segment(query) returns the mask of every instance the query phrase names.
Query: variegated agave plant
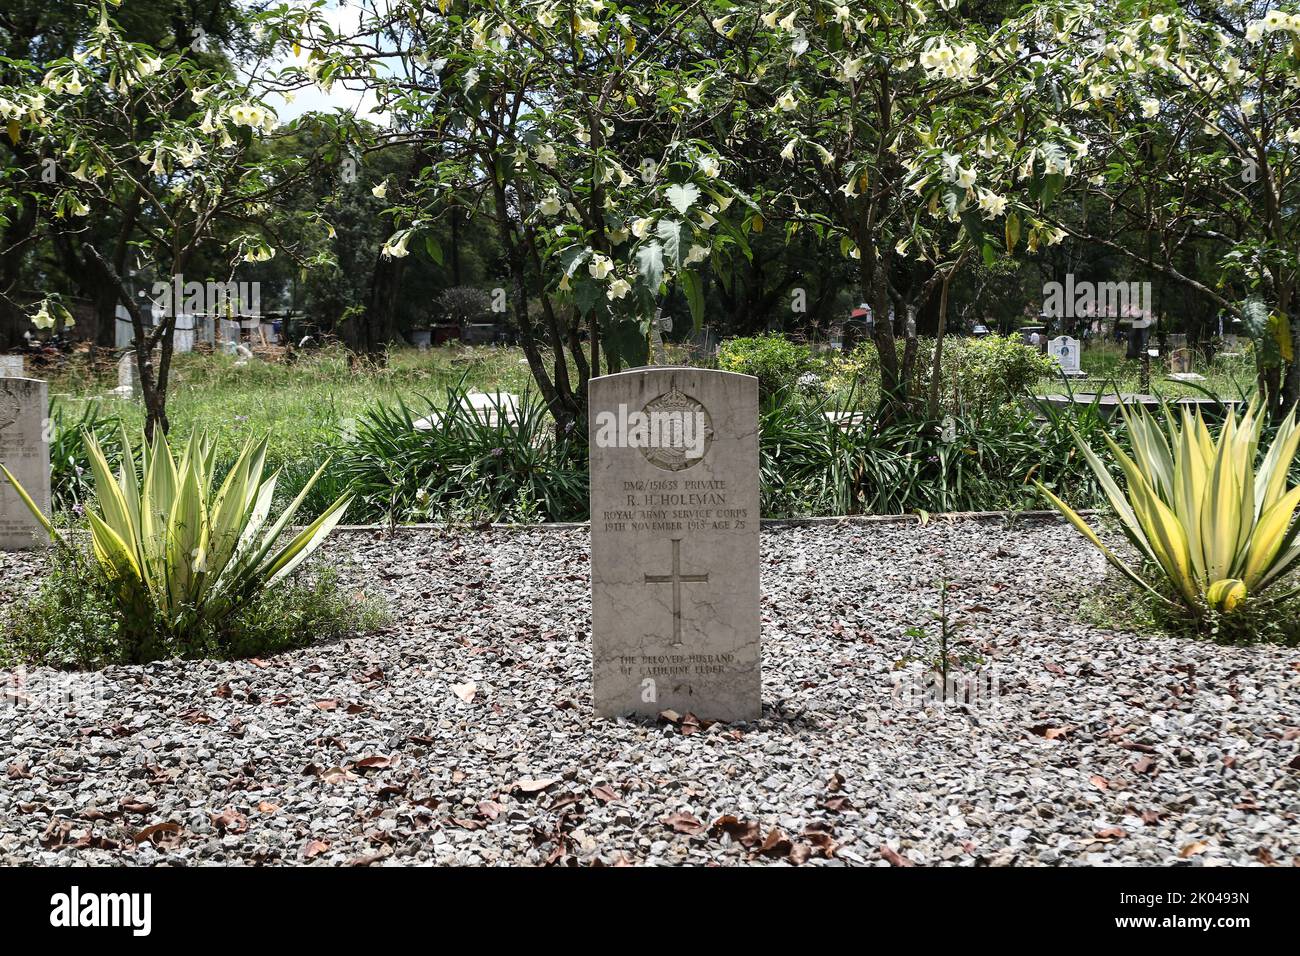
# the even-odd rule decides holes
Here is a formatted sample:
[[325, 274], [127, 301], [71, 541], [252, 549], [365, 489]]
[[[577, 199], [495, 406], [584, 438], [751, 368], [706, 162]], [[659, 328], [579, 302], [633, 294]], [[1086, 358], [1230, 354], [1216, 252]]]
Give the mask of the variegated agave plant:
[[[1215, 441], [1201, 414], [1184, 409], [1179, 417], [1166, 406], [1163, 425], [1144, 409], [1123, 412], [1134, 455], [1130, 458], [1108, 435], [1105, 440], [1127, 479], [1126, 496], [1093, 449], [1075, 435], [1079, 447], [1100, 482], [1124, 532], [1141, 557], [1160, 568], [1177, 600], [1199, 617], [1208, 609], [1229, 613], [1245, 601], [1276, 602], [1300, 594], [1300, 588], [1279, 587], [1300, 564], [1300, 521], [1294, 520], [1300, 500], [1300, 486], [1288, 488], [1288, 473], [1300, 443], [1295, 410], [1283, 421], [1262, 460], [1258, 460], [1263, 420], [1254, 404], [1240, 418], [1231, 410]], [[1078, 530], [1102, 552], [1110, 563], [1139, 586], [1168, 601], [1157, 587], [1109, 550], [1083, 519], [1040, 483], [1038, 487]]]
[[[126, 430], [122, 430], [123, 462], [116, 476], [93, 435], [84, 435], [94, 477], [99, 513], [88, 513], [94, 557], [112, 586], [126, 631], [149, 643], [148, 632], [158, 627], [178, 638], [197, 627], [218, 621], [292, 573], [323, 541], [342, 518], [351, 499], [341, 498], [276, 552], [271, 551], [325, 467], [319, 469], [298, 496], [270, 527], [266, 527], [279, 473], [263, 477], [268, 440], [250, 441], [213, 495], [215, 446], [206, 435], [194, 433], [177, 461], [164, 436], [142, 444], [140, 471]], [[56, 543], [63, 538], [9, 471], [0, 468]], [[147, 648], [138, 648], [137, 657], [151, 656]]]

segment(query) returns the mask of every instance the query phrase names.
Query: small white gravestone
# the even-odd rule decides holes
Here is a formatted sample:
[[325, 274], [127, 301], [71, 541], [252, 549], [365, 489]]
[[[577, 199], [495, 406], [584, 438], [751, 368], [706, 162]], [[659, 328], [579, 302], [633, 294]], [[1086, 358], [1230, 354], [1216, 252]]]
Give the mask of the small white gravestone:
[[758, 381], [753, 376], [696, 368], [647, 368], [594, 378], [589, 388], [593, 697], [596, 714], [656, 716], [665, 710], [720, 721], [757, 719], [761, 714], [759, 538]]
[[196, 340], [196, 319], [194, 313], [182, 312], [175, 316], [173, 344], [173, 350], [175, 354], [187, 354], [194, 351]]
[[[47, 427], [47, 385], [44, 381], [22, 378], [0, 378], [0, 461], [17, 479], [43, 513], [50, 514], [50, 457]], [[49, 545], [48, 535], [7, 480], [0, 473], [0, 550], [23, 550]]]
[[1048, 345], [1048, 352], [1058, 363], [1063, 374], [1070, 377], [1081, 377], [1085, 374], [1081, 369], [1081, 347], [1079, 341], [1069, 336], [1058, 336], [1050, 341]]
[[25, 361], [23, 355], [0, 355], [0, 378], [22, 378], [25, 374]]
[[[460, 401], [461, 409], [470, 416], [487, 425], [496, 426], [500, 420], [513, 427], [519, 420], [520, 397], [510, 393], [479, 393], [475, 392], [463, 396]], [[412, 423], [415, 430], [432, 430], [442, 421], [443, 413], [435, 412]]]
[[122, 349], [130, 347], [134, 339], [134, 331], [130, 316], [125, 307], [119, 304], [115, 308], [115, 348]]
[[125, 399], [134, 399], [139, 394], [139, 381], [137, 361], [134, 350], [129, 350], [118, 360], [118, 386], [112, 391], [117, 395]]

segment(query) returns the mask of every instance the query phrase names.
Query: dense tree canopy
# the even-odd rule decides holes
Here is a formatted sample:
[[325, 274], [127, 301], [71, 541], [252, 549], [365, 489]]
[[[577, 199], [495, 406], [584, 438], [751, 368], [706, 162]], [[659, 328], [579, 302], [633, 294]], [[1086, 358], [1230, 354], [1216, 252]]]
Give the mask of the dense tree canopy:
[[[322, 0], [251, 6], [166, 0], [92, 2], [12, 3], [0, 18], [0, 108], [6, 164], [0, 183], [0, 344], [12, 345], [72, 299], [93, 303], [99, 325], [129, 298], [125, 275], [257, 276], [317, 326], [374, 355], [409, 329], [436, 321], [440, 292], [458, 285], [500, 290], [541, 392], [561, 426], [581, 420], [587, 377], [648, 361], [651, 324], [658, 313], [726, 333], [775, 328], [808, 335], [862, 301], [873, 313], [885, 402], [908, 404], [919, 362], [939, 368], [944, 331], [979, 320], [1005, 329], [1040, 306], [1043, 283], [1063, 275], [1155, 281], [1162, 327], [1206, 334], [1222, 316], [1256, 340], [1261, 383], [1276, 411], [1300, 399], [1300, 324], [1292, 322], [1297, 272], [1296, 155], [1300, 147], [1300, 17], [1291, 2], [1047, 2], [769, 0], [617, 3], [612, 0]], [[341, 106], [281, 121], [295, 95]], [[921, 354], [918, 332], [937, 334], [935, 354]]]

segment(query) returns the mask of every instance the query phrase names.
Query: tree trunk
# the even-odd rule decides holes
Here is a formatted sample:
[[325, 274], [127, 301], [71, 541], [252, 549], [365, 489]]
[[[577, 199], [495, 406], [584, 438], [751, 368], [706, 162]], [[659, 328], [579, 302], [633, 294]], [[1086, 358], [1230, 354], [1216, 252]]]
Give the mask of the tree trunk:
[[[94, 264], [107, 282], [117, 289], [119, 300], [131, 318], [134, 336], [133, 350], [136, 356], [138, 379], [146, 411], [145, 439], [152, 442], [159, 428], [164, 436], [169, 430], [169, 422], [166, 412], [166, 398], [174, 339], [175, 314], [165, 314], [159, 327], [148, 332], [141, 312], [113, 265], [103, 258], [94, 247], [87, 243], [81, 248], [87, 261]], [[154, 348], [159, 348], [159, 363], [155, 369], [153, 362]]]
[[938, 419], [941, 381], [941, 365], [946, 326], [949, 286], [954, 270], [950, 270], [943, 277], [939, 302], [936, 337], [931, 372], [931, 378], [929, 392], [929, 416], [931, 420]]
[[381, 252], [376, 254], [376, 263], [373, 271], [364, 314], [360, 319], [361, 325], [355, 331], [357, 345], [355, 349], [373, 359], [379, 358], [384, 354], [386, 347], [398, 337], [397, 312], [406, 260], [385, 258]]

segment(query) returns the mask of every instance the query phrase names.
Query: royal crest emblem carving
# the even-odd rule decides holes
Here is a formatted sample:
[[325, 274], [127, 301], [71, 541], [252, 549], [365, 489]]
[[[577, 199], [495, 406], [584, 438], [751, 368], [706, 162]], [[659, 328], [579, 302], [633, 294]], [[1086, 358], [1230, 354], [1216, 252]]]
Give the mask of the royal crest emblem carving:
[[705, 457], [713, 437], [712, 419], [702, 403], [673, 386], [670, 391], [655, 398], [644, 406], [643, 412], [647, 418], [654, 440], [640, 445], [641, 454], [652, 464], [668, 471], [681, 471], [695, 465]]

